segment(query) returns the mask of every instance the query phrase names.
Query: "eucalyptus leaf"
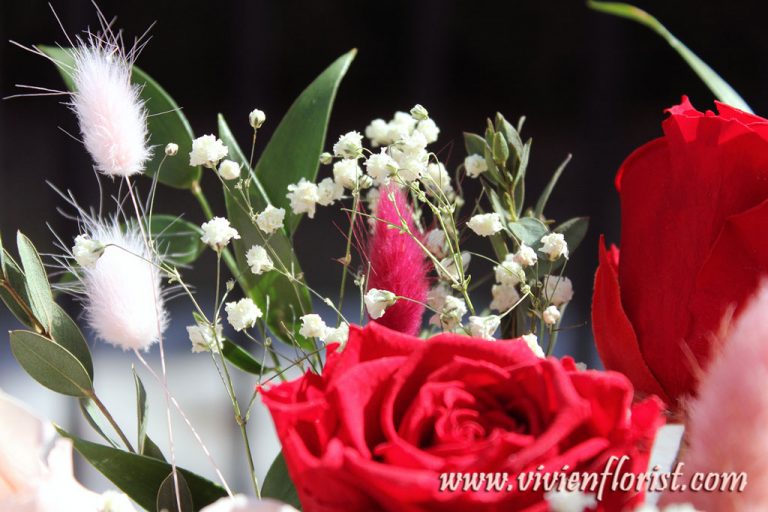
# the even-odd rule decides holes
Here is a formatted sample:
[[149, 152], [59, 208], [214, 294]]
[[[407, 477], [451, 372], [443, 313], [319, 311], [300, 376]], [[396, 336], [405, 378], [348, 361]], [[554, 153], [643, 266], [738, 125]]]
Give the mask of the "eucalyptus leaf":
[[281, 501], [301, 510], [301, 506], [296, 489], [290, 477], [286, 463], [282, 452], [280, 452], [275, 459], [269, 469], [264, 481], [262, 489], [262, 496], [275, 499]]
[[29, 305], [38, 320], [46, 330], [50, 329], [53, 318], [55, 305], [45, 269], [39, 254], [30, 240], [23, 233], [17, 232], [17, 246], [24, 273], [26, 288], [29, 299]]
[[[25, 276], [19, 265], [13, 259], [9, 253], [3, 249], [2, 251], [5, 261], [5, 285], [0, 287], [0, 298], [19, 321], [26, 326], [31, 328], [34, 324], [33, 320], [27, 312], [18, 302], [14, 294], [25, 304], [29, 305], [29, 299], [26, 291]], [[5, 287], [9, 287], [15, 293], [13, 293]]]
[[27, 373], [45, 387], [62, 394], [79, 397], [87, 397], [93, 393], [93, 385], [89, 374], [80, 362], [71, 352], [54, 342], [34, 332], [17, 330], [10, 333], [10, 343], [12, 352], [14, 356]]
[[[157, 497], [162, 485], [172, 470], [169, 464], [153, 458], [124, 451], [90, 442], [71, 435], [58, 427], [59, 434], [72, 440], [75, 448], [87, 461], [140, 506], [150, 511], [156, 511]], [[226, 491], [218, 485], [187, 470], [179, 468], [179, 472], [185, 479], [195, 506], [201, 508], [227, 495]]]
[[539, 220], [532, 217], [524, 217], [516, 221], [509, 223], [508, 227], [516, 239], [535, 249], [539, 248], [541, 238], [548, 233], [547, 227]]
[[[178, 105], [158, 83], [138, 67], [132, 66], [132, 82], [140, 88], [140, 98], [144, 103], [148, 113], [147, 123], [150, 143], [153, 147], [153, 155], [146, 167], [146, 176], [154, 176], [160, 170], [158, 181], [169, 186], [182, 189], [189, 189], [201, 178], [201, 167], [190, 167], [185, 156], [190, 153], [194, 136], [189, 123]], [[54, 61], [66, 85], [70, 91], [76, 92], [72, 74], [74, 67], [74, 57], [71, 48], [64, 48], [40, 45], [37, 48]], [[169, 142], [179, 145], [178, 156], [165, 158], [164, 148]]]
[[53, 316], [50, 335], [53, 340], [71, 353], [82, 365], [88, 374], [91, 380], [93, 380], [94, 373], [91, 353], [86, 340], [81, 330], [74, 321], [59, 305], [54, 303]]
[[254, 358], [249, 352], [226, 337], [222, 342], [222, 355], [231, 363], [238, 368], [248, 373], [260, 375], [269, 370], [263, 367], [261, 363]]
[[534, 210], [534, 216], [538, 218], [542, 217], [550, 196], [565, 168], [571, 160], [572, 155], [568, 154], [564, 161], [557, 168], [538, 200]]
[[316, 78], [293, 103], [279, 124], [265, 148], [255, 168], [255, 172], [261, 181], [272, 204], [286, 209], [286, 218], [285, 223], [288, 233], [292, 235], [299, 223], [301, 217], [292, 213], [286, 196], [288, 185], [299, 181], [303, 178], [314, 182], [318, 171], [320, 155], [324, 148], [328, 122], [335, 97], [340, 83], [357, 52], [354, 48], [340, 57]]
[[[556, 227], [553, 232], [563, 234], [565, 240], [567, 244], [570, 254], [573, 254], [585, 238], [588, 229], [589, 221], [589, 217], [576, 217], [564, 222]], [[545, 257], [541, 257], [539, 261], [539, 274], [553, 274], [565, 264], [566, 259], [561, 257], [553, 262], [547, 261]]]
[[723, 102], [746, 112], [752, 113], [751, 109], [745, 100], [724, 80], [708, 65], [687, 47], [654, 17], [645, 11], [630, 4], [617, 2], [607, 2], [588, 0], [587, 5], [594, 10], [629, 19], [648, 27], [660, 36], [678, 53], [718, 99]]
[[467, 155], [471, 155], [475, 154], [483, 156], [487, 145], [484, 138], [474, 133], [464, 132], [463, 136], [464, 140], [465, 148]]
[[115, 448], [119, 449], [122, 444], [117, 437], [111, 435], [112, 427], [101, 411], [92, 399], [88, 398], [79, 398], [79, 405], [82, 415], [93, 429], [97, 433], [106, 441]]
[[146, 392], [143, 384], [134, 367], [132, 370], [136, 393], [137, 417], [137, 441], [139, 453], [144, 453], [144, 446], [147, 436], [148, 405]]
[[[182, 473], [177, 471], [175, 478], [173, 472], [166, 477], [162, 483], [158, 491], [156, 502], [156, 507], [158, 511], [176, 512], [194, 512], [194, 504], [190, 489]], [[176, 491], [177, 483], [178, 485], [178, 500]]]

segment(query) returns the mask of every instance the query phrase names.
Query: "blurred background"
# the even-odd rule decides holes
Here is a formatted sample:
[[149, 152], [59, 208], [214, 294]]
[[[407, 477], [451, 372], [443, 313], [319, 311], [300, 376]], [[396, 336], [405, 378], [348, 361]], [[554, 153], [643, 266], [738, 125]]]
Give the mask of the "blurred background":
[[[700, 110], [712, 107], [712, 95], [669, 46], [645, 27], [588, 10], [582, 1], [545, 2], [432, 0], [375, 2], [252, 1], [202, 2], [188, 0], [119, 2], [102, 0], [98, 3], [107, 17], [116, 16], [129, 41], [153, 24], [150, 41], [137, 63], [167, 89], [183, 109], [197, 135], [215, 132], [215, 114], [222, 112], [245, 148], [250, 142], [247, 113], [258, 106], [268, 117], [257, 145], [257, 154], [294, 98], [329, 63], [354, 46], [360, 51], [341, 87], [330, 122], [329, 142], [348, 130], [363, 130], [372, 118], [386, 118], [421, 102], [442, 129], [436, 151], [452, 171], [464, 158], [462, 131], [482, 132], [485, 118], [499, 111], [511, 119], [526, 115], [524, 134], [534, 139], [528, 182], [529, 195], [536, 196], [567, 153], [575, 155], [550, 202], [547, 216], [560, 220], [583, 214], [592, 218], [589, 234], [567, 267], [577, 294], [567, 313], [558, 352], [568, 352], [592, 366], [598, 366], [588, 321], [592, 279], [597, 263], [597, 240], [601, 233], [618, 243], [620, 212], [612, 178], [621, 162], [632, 150], [660, 134], [663, 111], [686, 93]], [[44, 181], [70, 189], [83, 205], [97, 204], [99, 192], [86, 151], [63, 132], [78, 133], [73, 115], [54, 98], [25, 98], [0, 101], [0, 231], [7, 240], [20, 228], [45, 252], [53, 249], [47, 224], [67, 241], [73, 238], [75, 226], [55, 211], [63, 203]], [[767, 110], [768, 41], [764, 33], [765, 3], [757, 0], [736, 2], [666, 1], [638, 1], [737, 89], [758, 114]], [[170, 386], [197, 426], [231, 484], [246, 490], [246, 469], [229, 405], [209, 357], [191, 355], [184, 327], [191, 322], [188, 305], [181, 300], [170, 305], [174, 320], [168, 334]], [[59, 75], [51, 64], [8, 43], [66, 43], [63, 35], [45, 0], [0, 0], [0, 96], [16, 94], [15, 83], [63, 88]], [[296, 236], [297, 251], [310, 283], [321, 292], [335, 293], [340, 271], [332, 260], [344, 255], [344, 239], [334, 225], [345, 220], [331, 209], [321, 209], [314, 221], [305, 220]], [[68, 429], [88, 435], [73, 401], [46, 391], [19, 369], [4, 339], [0, 341], [0, 387]], [[98, 387], [122, 424], [131, 427], [135, 411], [130, 367], [135, 357], [93, 342]], [[99, 26], [93, 5], [87, 0], [54, 0], [52, 4], [68, 34]], [[178, 421], [175, 426], [180, 464], [212, 477], [214, 473], [187, 429]], [[197, 223], [204, 219], [189, 193], [162, 188], [156, 202], [158, 211], [180, 214]], [[250, 425], [260, 440], [255, 453], [263, 476], [276, 451], [269, 418], [258, 408]], [[162, 392], [141, 368], [153, 410], [150, 431], [160, 446], [167, 447]], [[209, 250], [189, 275], [203, 296], [213, 281], [214, 257]], [[215, 178], [207, 174], [203, 183], [217, 213], [224, 213]], [[87, 485], [104, 489], [108, 484], [82, 463], [77, 467]], [[254, 381], [244, 376], [239, 381], [241, 396], [249, 397]], [[0, 324], [4, 331], [16, 327], [15, 321], [2, 310]]]

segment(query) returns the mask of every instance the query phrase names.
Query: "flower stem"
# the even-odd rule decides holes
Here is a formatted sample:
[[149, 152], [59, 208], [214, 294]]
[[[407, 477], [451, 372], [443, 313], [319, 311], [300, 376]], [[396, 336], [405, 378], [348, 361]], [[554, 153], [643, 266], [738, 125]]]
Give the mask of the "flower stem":
[[96, 392], [88, 393], [88, 398], [92, 400], [102, 413], [107, 421], [108, 421], [128, 450], [132, 453], [136, 453], [132, 445], [107, 408], [95, 393]]

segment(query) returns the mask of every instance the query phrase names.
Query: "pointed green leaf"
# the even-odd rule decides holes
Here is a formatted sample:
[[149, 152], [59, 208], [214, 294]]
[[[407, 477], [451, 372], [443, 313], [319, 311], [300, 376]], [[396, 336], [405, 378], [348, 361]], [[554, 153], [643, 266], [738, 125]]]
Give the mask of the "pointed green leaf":
[[17, 246], [25, 277], [26, 288], [29, 299], [29, 305], [37, 318], [46, 330], [50, 329], [53, 318], [55, 305], [45, 269], [39, 254], [30, 240], [23, 233], [17, 232]]
[[135, 369], [136, 368], [132, 368], [136, 392], [137, 414], [137, 441], [139, 453], [144, 453], [144, 446], [147, 435], [146, 430], [147, 426], [148, 408], [146, 392], [142, 382]]
[[564, 161], [557, 168], [538, 200], [534, 210], [534, 216], [538, 218], [542, 217], [543, 213], [551, 194], [564, 170], [572, 158], [572, 154], [568, 154]]
[[[589, 221], [589, 217], [576, 217], [564, 222], [556, 227], [553, 232], [563, 234], [571, 255], [575, 252], [585, 237], [588, 229]], [[566, 259], [561, 257], [553, 262], [547, 261], [545, 257], [540, 257], [538, 265], [539, 275], [549, 274], [553, 274], [561, 268], [565, 263]]]
[[[194, 136], [189, 123], [176, 103], [161, 86], [142, 70], [134, 66], [132, 72], [132, 82], [141, 87], [140, 98], [144, 101], [148, 114], [149, 143], [154, 147], [153, 156], [146, 166], [146, 175], [153, 177], [159, 168], [158, 182], [177, 188], [188, 189], [201, 178], [201, 168], [189, 166], [187, 156], [190, 152]], [[40, 50], [56, 62], [59, 71], [67, 87], [73, 92], [75, 86], [71, 76], [74, 65], [74, 60], [71, 49], [48, 46], [37, 46]], [[165, 146], [172, 142], [179, 146], [178, 156], [165, 158], [164, 152]], [[164, 163], [160, 166], [164, 158]]]
[[[156, 511], [156, 501], [160, 488], [172, 469], [169, 464], [153, 458], [126, 452], [80, 439], [71, 435], [59, 428], [59, 433], [72, 440], [75, 448], [87, 461], [140, 506], [150, 511]], [[186, 481], [195, 505], [201, 508], [227, 495], [224, 489], [212, 482], [184, 469], [178, 468]]]
[[14, 356], [27, 373], [45, 387], [62, 394], [79, 397], [85, 397], [93, 393], [93, 385], [91, 379], [86, 370], [74, 355], [63, 347], [36, 333], [28, 331], [11, 331], [10, 336], [10, 343], [12, 352]]
[[53, 318], [50, 335], [53, 340], [71, 353], [82, 364], [92, 381], [94, 375], [92, 358], [90, 350], [86, 340], [80, 329], [71, 317], [58, 305], [54, 303], [53, 314]]
[[152, 439], [147, 435], [144, 440], [144, 445], [141, 454], [161, 461], [166, 462], [166, 459], [162, 451]]
[[474, 133], [464, 132], [463, 136], [464, 138], [465, 149], [467, 153], [467, 155], [471, 155], [475, 154], [483, 156], [484, 152], [487, 145], [484, 138]]
[[[194, 512], [194, 508], [193, 499], [188, 485], [181, 472], [177, 472], [175, 478], [172, 472], [162, 483], [158, 492], [156, 503], [156, 507], [158, 511], [176, 512]], [[178, 484], [178, 500], [176, 490]]]
[[5, 261], [5, 270], [6, 284], [0, 287], [0, 298], [19, 321], [26, 326], [31, 328], [33, 325], [33, 320], [25, 310], [24, 308], [20, 306], [11, 291], [6, 288], [6, 286], [13, 290], [23, 303], [29, 305], [29, 299], [26, 289], [24, 273], [6, 250], [2, 250]]
[[289, 234], [293, 234], [300, 220], [300, 216], [295, 215], [291, 212], [286, 194], [288, 185], [305, 178], [310, 181], [315, 181], [319, 164], [319, 158], [325, 143], [328, 122], [335, 97], [340, 83], [356, 54], [354, 49], [340, 57], [316, 78], [301, 94], [291, 106], [276, 129], [255, 167], [255, 171], [273, 205], [286, 209], [286, 226]]
[[509, 224], [509, 228], [510, 230], [518, 240], [535, 249], [541, 245], [540, 242], [541, 238], [548, 233], [548, 229], [540, 220], [530, 217], [525, 217]]
[[290, 477], [283, 454], [280, 452], [270, 467], [264, 481], [262, 489], [262, 496], [275, 499], [281, 501], [301, 510], [301, 506], [296, 489]]
[[629, 19], [648, 27], [662, 37], [686, 62], [711, 91], [717, 99], [723, 102], [746, 112], [752, 113], [751, 109], [743, 98], [707, 64], [688, 48], [654, 17], [645, 11], [630, 4], [617, 2], [607, 2], [588, 0], [587, 5], [594, 10]]
[[92, 399], [88, 398], [79, 398], [79, 404], [82, 415], [93, 429], [97, 433], [106, 441], [115, 448], [120, 448], [122, 444], [117, 437], [111, 435], [112, 427], [106, 419], [101, 411]]
[[157, 244], [158, 252], [163, 256], [163, 260], [174, 265], [192, 264], [202, 253], [205, 247], [200, 238], [202, 233], [200, 227], [176, 216], [168, 215], [152, 215], [150, 225], [150, 232]]
[[238, 368], [246, 372], [257, 375], [261, 375], [270, 369], [264, 369], [261, 363], [254, 358], [250, 353], [243, 348], [227, 338], [223, 340], [222, 354], [228, 361]]

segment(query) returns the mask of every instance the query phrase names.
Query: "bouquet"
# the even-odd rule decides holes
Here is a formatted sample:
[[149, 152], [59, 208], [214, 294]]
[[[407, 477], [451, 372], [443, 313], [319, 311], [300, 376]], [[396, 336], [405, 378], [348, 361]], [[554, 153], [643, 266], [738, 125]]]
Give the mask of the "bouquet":
[[[567, 262], [587, 234], [588, 218], [552, 219], [547, 203], [571, 157], [567, 155], [537, 196], [525, 188], [532, 147], [523, 122], [498, 113], [463, 134], [464, 153], [457, 166], [440, 151], [441, 130], [429, 109], [419, 104], [326, 140], [327, 125], [339, 85], [357, 53], [353, 49], [328, 66], [295, 100], [257, 155], [256, 142], [274, 123], [258, 108], [231, 122], [250, 124], [252, 139], [238, 142], [222, 115], [216, 133], [197, 135], [172, 97], [136, 63], [146, 39], [127, 46], [120, 31], [100, 13], [101, 29], [70, 38], [68, 46], [23, 47], [56, 65], [104, 196], [100, 205], [85, 205], [62, 184], [52, 184], [80, 233], [72, 240], [54, 235], [58, 251], [42, 255], [22, 232], [0, 249], [0, 297], [21, 325], [7, 336], [14, 356], [25, 372], [51, 391], [73, 398], [102, 443], [84, 440], [35, 416], [18, 400], [0, 393], [0, 509], [17, 511], [290, 511], [603, 511], [760, 510], [768, 504], [762, 419], [768, 410], [763, 391], [767, 378], [768, 288], [760, 283], [768, 267], [768, 251], [758, 233], [768, 218], [768, 121], [753, 114], [734, 90], [651, 16], [629, 5], [593, 2], [592, 7], [642, 22], [666, 38], [720, 99], [716, 112], [700, 112], [685, 98], [667, 111], [662, 136], [634, 151], [620, 167], [616, 180], [622, 211], [621, 250], [601, 240], [590, 321], [605, 370], [590, 369], [568, 356], [554, 357], [559, 333], [582, 320], [565, 314], [574, 293]], [[240, 434], [239, 450], [250, 469], [250, 489], [233, 489], [170, 386], [175, 362], [166, 353], [170, 300], [184, 303], [190, 350], [212, 363]], [[95, 367], [79, 317], [97, 342], [106, 342], [144, 370], [163, 390], [169, 444], [156, 443], [147, 430], [147, 391], [135, 369], [136, 436], [117, 421], [94, 383]], [[298, 225], [306, 222], [333, 235], [333, 228], [313, 220], [320, 207], [343, 211], [345, 251], [327, 270], [338, 275], [337, 295], [314, 289], [293, 248]], [[282, 448], [263, 481], [258, 477], [248, 424], [257, 401], [268, 408]], [[174, 446], [172, 416], [179, 416], [211, 463], [209, 478], [184, 469], [184, 454]], [[117, 489], [100, 494], [82, 487], [71, 474], [72, 448], [111, 481]], [[155, 198], [160, 186], [193, 194], [200, 212], [174, 212]], [[207, 250], [215, 255], [215, 282], [198, 290], [187, 278]], [[236, 372], [248, 376], [253, 391], [244, 397], [234, 384]], [[58, 300], [64, 294], [76, 297], [81, 311], [67, 311]], [[225, 210], [212, 210], [206, 193], [223, 194]], [[146, 356], [156, 350], [159, 364]]]

